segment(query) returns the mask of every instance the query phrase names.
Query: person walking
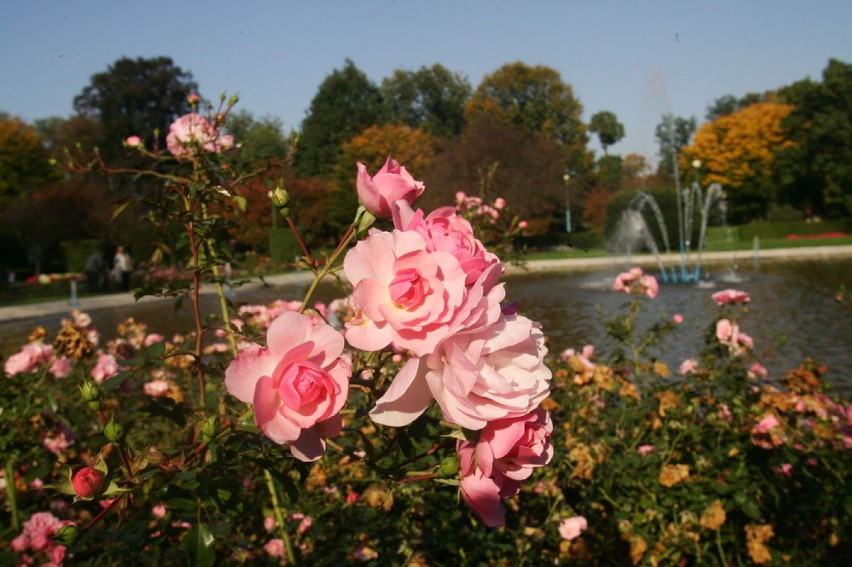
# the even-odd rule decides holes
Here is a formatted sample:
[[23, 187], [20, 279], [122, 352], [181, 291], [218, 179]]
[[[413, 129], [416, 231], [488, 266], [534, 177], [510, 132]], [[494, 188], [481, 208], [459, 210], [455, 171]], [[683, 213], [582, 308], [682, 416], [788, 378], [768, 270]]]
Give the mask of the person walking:
[[84, 267], [84, 271], [87, 278], [87, 286], [90, 293], [102, 290], [102, 282], [104, 262], [102, 253], [98, 248], [91, 252], [86, 261]]
[[119, 291], [129, 291], [130, 277], [132, 269], [132, 262], [131, 258], [124, 248], [125, 247], [119, 245], [116, 250], [113, 262], [113, 278], [117, 283]]

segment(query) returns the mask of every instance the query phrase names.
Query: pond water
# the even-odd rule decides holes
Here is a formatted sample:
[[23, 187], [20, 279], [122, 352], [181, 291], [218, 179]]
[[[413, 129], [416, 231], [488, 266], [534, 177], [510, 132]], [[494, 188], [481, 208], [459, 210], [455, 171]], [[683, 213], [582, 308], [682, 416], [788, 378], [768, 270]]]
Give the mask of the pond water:
[[[667, 315], [682, 314], [685, 322], [653, 353], [676, 371], [682, 361], [700, 351], [704, 334], [718, 308], [709, 296], [715, 291], [729, 287], [747, 291], [752, 298], [748, 314], [740, 320], [741, 329], [754, 339], [756, 351], [772, 377], [777, 378], [810, 356], [828, 367], [827, 379], [834, 384], [836, 393], [852, 397], [852, 310], [835, 301], [834, 296], [841, 285], [852, 285], [852, 259], [808, 262], [765, 262], [740, 266], [737, 270], [709, 267], [709, 281], [694, 285], [662, 285], [658, 297], [644, 302], [643, 322], [650, 322], [663, 313]], [[613, 345], [607, 339], [602, 322], [615, 314], [627, 298], [624, 294], [611, 291], [612, 281], [619, 269], [615, 265], [611, 270], [588, 272], [566, 272], [507, 277], [507, 300], [517, 302], [522, 313], [541, 323], [551, 352], [558, 353], [567, 348], [581, 348], [590, 342], [601, 352], [611, 351]], [[193, 328], [189, 301], [178, 307], [172, 300], [117, 308], [96, 309], [88, 311], [104, 336], [111, 337], [118, 323], [130, 317], [149, 324], [149, 330], [169, 336]], [[62, 314], [31, 320], [0, 323], [0, 352], [7, 354], [18, 349], [26, 336], [38, 324], [52, 332], [57, 330]], [[297, 299], [304, 293], [305, 285], [285, 285], [236, 290], [236, 303], [268, 303], [276, 299]], [[320, 287], [317, 299], [326, 301], [342, 295], [342, 291], [330, 285]], [[211, 313], [216, 309], [213, 297], [206, 297], [205, 308]]]

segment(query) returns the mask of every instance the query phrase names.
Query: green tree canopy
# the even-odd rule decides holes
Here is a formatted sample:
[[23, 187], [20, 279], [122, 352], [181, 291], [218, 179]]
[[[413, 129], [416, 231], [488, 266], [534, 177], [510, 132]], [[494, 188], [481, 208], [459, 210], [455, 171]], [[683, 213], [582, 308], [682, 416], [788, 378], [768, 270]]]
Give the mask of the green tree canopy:
[[779, 151], [775, 161], [775, 175], [781, 186], [782, 198], [788, 203], [801, 208], [810, 207], [820, 215], [835, 217], [852, 215], [852, 65], [832, 58], [823, 72], [822, 83], [804, 79], [784, 88], [779, 94], [779, 99], [796, 107], [782, 124], [794, 144]]
[[233, 135], [236, 143], [240, 145], [239, 158], [242, 162], [249, 164], [261, 161], [275, 160], [285, 158], [289, 151], [289, 141], [283, 130], [283, 123], [279, 118], [271, 117], [264, 117], [256, 120], [250, 111], [243, 109], [232, 113], [228, 116], [225, 128], [229, 134]]
[[324, 176], [332, 172], [343, 142], [353, 137], [369, 126], [383, 123], [383, 105], [380, 90], [352, 61], [347, 59], [343, 69], [335, 70], [321, 83], [304, 120], [294, 159], [294, 168], [299, 176]]
[[97, 119], [101, 123], [103, 135], [100, 144], [102, 153], [112, 159], [121, 160], [125, 154], [121, 142], [130, 135], [138, 135], [151, 145], [154, 131], [159, 131], [159, 142], [162, 146], [170, 124], [176, 117], [190, 111], [190, 105], [186, 97], [199, 89], [190, 73], [175, 65], [170, 57], [150, 58], [121, 58], [108, 67], [107, 71], [92, 75], [90, 82], [74, 100], [74, 108], [81, 115]]
[[387, 110], [388, 122], [404, 124], [412, 128], [419, 128], [431, 134], [445, 138], [451, 138], [460, 134], [465, 122], [464, 107], [471, 94], [472, 88], [467, 79], [458, 73], [453, 73], [438, 63], [430, 67], [422, 67], [417, 71], [395, 70], [392, 76], [383, 80], [381, 89]]
[[590, 122], [589, 130], [597, 135], [605, 155], [607, 154], [607, 148], [612, 145], [618, 143], [625, 135], [625, 131], [623, 126], [618, 120], [615, 114], [609, 111], [600, 111], [593, 115]]
[[565, 154], [564, 163], [576, 172], [589, 166], [586, 128], [581, 118], [582, 105], [574, 95], [571, 85], [564, 82], [557, 70], [544, 66], [530, 66], [520, 61], [506, 65], [486, 76], [474, 92], [466, 108], [468, 119], [474, 121], [483, 116], [492, 116], [530, 132], [538, 133], [553, 140], [562, 146]]
[[697, 123], [694, 117], [687, 118], [677, 117], [670, 113], [666, 113], [663, 117], [655, 132], [659, 147], [658, 155], [660, 159], [658, 166], [658, 175], [670, 179], [674, 177], [674, 161], [681, 149], [689, 143], [697, 127]]

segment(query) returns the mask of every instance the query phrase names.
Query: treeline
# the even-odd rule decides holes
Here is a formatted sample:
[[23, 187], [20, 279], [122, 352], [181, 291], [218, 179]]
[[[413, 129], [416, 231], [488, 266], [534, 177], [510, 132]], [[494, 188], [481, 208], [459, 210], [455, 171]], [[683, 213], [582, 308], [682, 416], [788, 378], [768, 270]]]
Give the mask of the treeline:
[[[264, 253], [273, 219], [267, 191], [280, 180], [291, 193], [293, 217], [313, 244], [329, 243], [351, 221], [347, 216], [356, 198], [353, 186], [356, 160], [375, 171], [391, 154], [428, 185], [421, 207], [427, 208], [452, 203], [457, 190], [491, 199], [502, 196], [518, 215], [528, 220], [527, 236], [547, 244], [582, 242], [584, 234], [600, 238], [623, 194], [642, 189], [665, 194], [673, 191], [676, 158], [682, 182], [722, 183], [727, 194], [730, 222], [802, 216], [845, 219], [852, 211], [852, 65], [830, 59], [820, 81], [806, 79], [765, 93], [718, 97], [709, 107], [703, 124], [694, 117], [662, 116], [657, 128], [658, 166], [652, 169], [646, 155], [619, 155], [613, 151], [626, 132], [613, 111], [598, 112], [584, 124], [580, 100], [555, 69], [518, 62], [506, 64], [485, 77], [475, 89], [465, 77], [438, 64], [412, 71], [399, 69], [376, 85], [349, 59], [321, 82], [299, 131], [286, 132], [280, 120], [241, 110], [227, 117], [227, 128], [241, 146], [232, 157], [234, 167], [266, 169], [264, 177], [238, 189], [250, 203], [244, 218], [234, 219], [234, 246]], [[102, 165], [131, 171], [138, 165], [122, 143], [130, 135], [140, 136], [148, 147], [162, 147], [170, 122], [190, 110], [189, 97], [200, 89], [191, 75], [167, 57], [119, 60], [94, 77], [74, 100], [75, 115], [69, 118], [48, 118], [28, 124], [10, 115], [0, 115], [0, 227], [0, 269], [59, 269], [63, 261], [59, 242], [82, 239], [101, 240], [107, 249], [120, 243], [130, 246], [137, 258], [145, 258], [153, 243], [169, 238], [146, 220], [144, 209], [111, 222], [113, 201], [129, 194], [157, 194], [157, 184], [143, 178], [98, 175]], [[566, 206], [571, 210], [571, 234], [566, 233]]]

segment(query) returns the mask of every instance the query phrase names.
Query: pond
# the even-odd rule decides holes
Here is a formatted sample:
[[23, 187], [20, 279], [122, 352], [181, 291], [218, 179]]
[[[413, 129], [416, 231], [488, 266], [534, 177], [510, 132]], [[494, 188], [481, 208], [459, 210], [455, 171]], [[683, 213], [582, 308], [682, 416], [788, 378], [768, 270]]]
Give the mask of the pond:
[[[643, 321], [649, 322], [664, 313], [668, 316], [681, 313], [685, 321], [654, 353], [675, 371], [683, 360], [699, 353], [708, 326], [718, 308], [709, 296], [715, 291], [729, 287], [747, 291], [752, 298], [748, 313], [740, 322], [741, 329], [754, 339], [756, 351], [773, 378], [780, 378], [785, 371], [795, 367], [809, 356], [828, 367], [827, 380], [835, 385], [835, 392], [852, 397], [852, 310], [838, 303], [834, 297], [841, 285], [852, 283], [852, 260], [745, 263], [734, 271], [720, 267], [716, 273], [709, 267], [709, 281], [694, 285], [662, 285], [657, 299], [644, 301]], [[607, 339], [602, 322], [614, 315], [628, 297], [610, 290], [614, 276], [619, 270], [614, 266], [608, 270], [569, 272], [511, 276], [507, 278], [507, 300], [517, 302], [522, 313], [541, 323], [551, 352], [557, 354], [567, 348], [580, 348], [591, 343], [601, 352], [610, 352], [613, 346]], [[177, 308], [174, 301], [161, 301], [116, 308], [94, 309], [88, 311], [104, 336], [111, 337], [118, 323], [129, 317], [149, 324], [149, 330], [169, 336], [193, 328], [188, 300]], [[42, 325], [50, 332], [57, 330], [62, 314], [24, 321], [0, 322], [0, 352], [7, 354], [15, 351], [36, 325]], [[302, 296], [306, 286], [292, 284], [237, 290], [236, 303], [268, 303], [276, 299], [296, 299]], [[327, 301], [343, 293], [330, 285], [321, 287], [317, 299]], [[205, 300], [205, 308], [213, 313], [216, 303], [209, 295]]]

